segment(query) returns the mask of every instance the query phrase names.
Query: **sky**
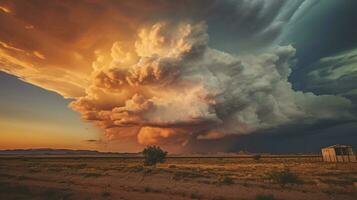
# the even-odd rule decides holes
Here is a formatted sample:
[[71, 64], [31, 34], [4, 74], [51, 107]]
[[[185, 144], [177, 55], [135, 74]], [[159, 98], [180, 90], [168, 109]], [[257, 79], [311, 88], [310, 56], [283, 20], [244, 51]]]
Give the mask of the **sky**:
[[289, 153], [317, 152], [321, 147], [338, 143], [352, 144], [357, 149], [357, 36], [357, 24], [356, 1], [310, 0], [278, 0], [274, 1], [258, 0], [191, 0], [169, 1], [160, 0], [110, 1], [82, 0], [78, 1], [12, 0], [0, 0], [0, 149], [33, 148], [51, 148], [94, 149], [102, 151], [136, 152], [148, 145], [159, 145], [171, 152], [231, 152], [243, 150], [254, 152]]

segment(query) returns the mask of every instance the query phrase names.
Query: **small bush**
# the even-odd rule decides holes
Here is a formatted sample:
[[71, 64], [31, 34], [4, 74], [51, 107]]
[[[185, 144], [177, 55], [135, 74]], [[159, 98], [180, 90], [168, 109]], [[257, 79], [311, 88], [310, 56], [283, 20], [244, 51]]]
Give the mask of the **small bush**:
[[215, 197], [211, 200], [224, 200], [227, 199], [221, 196], [218, 196], [216, 197]]
[[106, 198], [112, 195], [111, 194], [111, 193], [107, 191], [105, 191], [101, 193], [101, 196]]
[[198, 193], [194, 192], [192, 193], [191, 193], [190, 197], [193, 199], [200, 199], [200, 195]]
[[147, 185], [144, 189], [144, 192], [151, 192], [153, 190], [149, 187]]
[[69, 199], [73, 194], [70, 190], [66, 190], [51, 188], [49, 188], [45, 190], [43, 194], [40, 194], [45, 197], [47, 198], [45, 199]]
[[154, 171], [151, 169], [144, 169], [143, 171], [144, 175], [148, 175], [153, 173]]
[[221, 177], [219, 181], [221, 184], [228, 185], [234, 184], [234, 180], [230, 177], [224, 176], [226, 177]]
[[156, 146], [148, 146], [143, 150], [144, 160], [144, 164], [150, 166], [155, 165], [158, 163], [164, 163], [166, 158], [167, 152], [162, 150], [160, 147]]
[[173, 178], [173, 180], [174, 180], [191, 179], [205, 177], [203, 174], [197, 172], [184, 170], [177, 170], [179, 171], [175, 171]]
[[49, 168], [48, 171], [53, 172], [60, 172], [64, 170], [60, 168], [59, 168]]
[[75, 165], [71, 165], [67, 166], [68, 168], [73, 169], [83, 169], [87, 167], [89, 165], [85, 164], [77, 164]]
[[132, 172], [140, 172], [145, 171], [145, 168], [141, 165], [136, 165], [138, 166], [129, 167], [129, 169], [128, 170]]
[[83, 176], [87, 178], [96, 178], [102, 176], [102, 174], [91, 172], [89, 173], [83, 173]]
[[147, 186], [145, 187], [144, 188], [144, 192], [148, 193], [149, 192], [156, 193], [160, 193], [163, 192], [159, 189], [152, 188], [148, 186]]
[[255, 200], [275, 200], [275, 197], [271, 194], [266, 195], [264, 194], [260, 194], [256, 195], [256, 196]]
[[27, 171], [30, 173], [38, 173], [42, 171], [40, 169], [32, 168]]
[[257, 155], [254, 155], [253, 159], [256, 161], [259, 161], [261, 159], [261, 155], [259, 154], [255, 154]]
[[288, 184], [300, 184], [301, 182], [301, 181], [296, 174], [292, 173], [290, 170], [286, 169], [287, 170], [279, 171], [273, 171], [269, 174], [268, 175], [269, 179], [270, 179], [274, 182], [278, 184], [282, 187], [284, 187]]

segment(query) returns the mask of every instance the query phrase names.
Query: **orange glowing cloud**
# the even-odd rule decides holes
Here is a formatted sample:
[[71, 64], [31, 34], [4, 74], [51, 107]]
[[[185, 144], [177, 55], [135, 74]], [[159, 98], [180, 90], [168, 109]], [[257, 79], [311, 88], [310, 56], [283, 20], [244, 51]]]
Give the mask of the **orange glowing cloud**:
[[[145, 21], [145, 14], [154, 12], [161, 9], [158, 5], [153, 6], [148, 1], [143, 1], [139, 4], [126, 2], [116, 2], [118, 3], [87, 1], [65, 2], [59, 1], [53, 2], [41, 1], [36, 1], [28, 2], [27, 1], [3, 1], [0, 5], [0, 10], [6, 14], [0, 14], [0, 26], [2, 27], [0, 33], [0, 70], [19, 77], [23, 80], [33, 84], [56, 92], [67, 98], [79, 97], [84, 95], [84, 93], [89, 84], [88, 79], [93, 69], [92, 64], [93, 60], [97, 57], [95, 52], [103, 51], [110, 47], [114, 41], [119, 40], [127, 41], [133, 40], [134, 27], [138, 26]], [[130, 11], [134, 8], [142, 14], [140, 15]]]
[[[353, 117], [347, 110], [351, 106], [350, 102], [344, 98], [332, 96], [317, 96], [310, 93], [295, 92], [287, 80], [290, 72], [290, 66], [293, 61], [295, 49], [290, 46], [276, 48], [263, 55], [238, 57], [208, 47], [208, 37], [205, 23], [172, 23], [160, 22], [139, 31], [137, 40], [133, 44], [134, 48], [123, 46], [121, 42], [114, 42], [110, 53], [98, 53], [91, 79], [92, 83], [86, 91], [86, 96], [78, 98], [70, 104], [71, 108], [81, 113], [84, 119], [93, 122], [105, 130], [107, 135], [111, 138], [121, 138], [137, 136], [138, 143], [146, 145], [151, 144], [166, 144], [185, 145], [190, 138], [205, 139], [215, 139], [223, 137], [229, 134], [247, 134], [259, 130], [274, 127], [299, 120], [329, 119], [338, 116], [345, 118]], [[329, 100], [323, 104], [317, 103], [325, 100]]]

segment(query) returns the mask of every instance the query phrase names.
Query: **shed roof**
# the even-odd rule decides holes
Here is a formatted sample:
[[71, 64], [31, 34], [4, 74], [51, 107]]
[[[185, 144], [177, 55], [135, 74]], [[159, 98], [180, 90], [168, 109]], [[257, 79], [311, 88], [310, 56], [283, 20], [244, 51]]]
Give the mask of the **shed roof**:
[[322, 149], [331, 148], [352, 148], [352, 146], [350, 145], [336, 144], [331, 146], [325, 147]]

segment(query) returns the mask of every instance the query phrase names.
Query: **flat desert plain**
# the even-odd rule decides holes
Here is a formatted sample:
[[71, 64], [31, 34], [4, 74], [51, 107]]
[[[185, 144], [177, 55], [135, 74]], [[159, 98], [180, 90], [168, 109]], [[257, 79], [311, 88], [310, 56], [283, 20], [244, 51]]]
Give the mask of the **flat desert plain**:
[[[75, 157], [67, 156], [48, 157], [42, 156], [38, 157], [2, 156], [0, 160], [0, 199], [91, 199], [142, 200], [157, 200], [164, 199], [171, 200], [198, 199], [221, 200], [263, 200], [282, 199], [307, 200], [311, 199], [322, 200], [336, 199], [341, 200], [357, 200], [357, 163], [325, 163], [316, 157], [263, 157], [258, 160], [252, 158], [217, 158], [193, 157], [177, 158], [167, 158], [165, 163], [159, 164], [155, 167], [143, 166], [143, 158], [91, 157]], [[289, 175], [278, 178], [284, 171]]]

